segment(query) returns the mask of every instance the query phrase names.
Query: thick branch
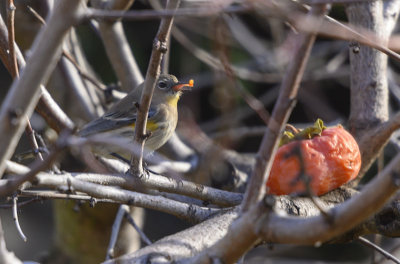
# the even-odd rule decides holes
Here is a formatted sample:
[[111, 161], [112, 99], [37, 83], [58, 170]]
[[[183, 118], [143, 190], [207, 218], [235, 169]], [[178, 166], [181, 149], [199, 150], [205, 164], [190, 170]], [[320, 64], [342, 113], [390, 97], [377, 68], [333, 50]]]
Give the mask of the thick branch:
[[[351, 108], [349, 122], [350, 131], [358, 138], [370, 129], [388, 120], [388, 87], [386, 74], [387, 64], [387, 56], [372, 48], [353, 43], [350, 49], [351, 75]], [[348, 5], [346, 10], [350, 23], [359, 26], [366, 28], [378, 34], [380, 38], [380, 42], [386, 44], [390, 36], [394, 26], [393, 21], [397, 20], [398, 11], [394, 13], [394, 16], [390, 15], [383, 17], [384, 9], [382, 0], [365, 3], [356, 3]], [[391, 2], [396, 2], [399, 7], [400, 1], [388, 1]]]
[[[39, 113], [53, 129], [59, 132], [64, 129], [68, 129], [72, 130], [74, 127], [73, 123], [54, 100], [48, 92], [44, 86], [41, 86], [41, 93], [42, 93], [37, 106], [36, 105], [36, 109]], [[4, 21], [0, 18], [0, 57], [3, 63], [11, 75], [13, 71], [13, 66], [9, 63], [7, 49], [8, 45], [7, 41], [8, 37], [8, 33]], [[26, 64], [23, 55], [18, 47], [14, 42], [15, 48], [15, 52], [18, 64], [20, 68], [24, 68]]]
[[[228, 212], [216, 216], [200, 224], [178, 233], [162, 239], [134, 253], [129, 254], [106, 263], [147, 263], [148, 259], [153, 260], [153, 257], [164, 257], [158, 252], [168, 252], [169, 261], [178, 261], [182, 259], [188, 258], [222, 238], [228, 231], [228, 227], [238, 216], [238, 210]], [[359, 236], [373, 233], [396, 236], [400, 236], [400, 223], [398, 215], [400, 215], [399, 205], [399, 201], [394, 201], [373, 217], [367, 221], [355, 227], [350, 231], [336, 238], [334, 241], [343, 242], [351, 241]], [[309, 198], [291, 198], [287, 196], [278, 196], [273, 210], [280, 211], [280, 215], [285, 214], [302, 217], [297, 219], [307, 219], [306, 217], [318, 216], [321, 212]], [[324, 209], [329, 209], [359, 194], [358, 192], [348, 188], [340, 188], [322, 196], [320, 202]], [[202, 238], [205, 231], [208, 235], [204, 240], [190, 239], [191, 237]], [[184, 243], [174, 243], [174, 241], [184, 241]], [[254, 224], [250, 228], [254, 228]]]

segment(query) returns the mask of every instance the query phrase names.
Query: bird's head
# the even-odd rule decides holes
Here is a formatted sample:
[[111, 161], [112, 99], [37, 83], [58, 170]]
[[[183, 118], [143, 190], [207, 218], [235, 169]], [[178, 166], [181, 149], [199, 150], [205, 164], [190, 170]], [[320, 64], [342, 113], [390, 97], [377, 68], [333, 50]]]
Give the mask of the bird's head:
[[193, 87], [193, 80], [191, 80], [187, 83], [183, 82], [179, 82], [177, 78], [173, 75], [161, 74], [156, 83], [153, 98], [153, 103], [167, 102], [171, 104], [176, 104], [184, 90], [190, 90], [191, 87]]

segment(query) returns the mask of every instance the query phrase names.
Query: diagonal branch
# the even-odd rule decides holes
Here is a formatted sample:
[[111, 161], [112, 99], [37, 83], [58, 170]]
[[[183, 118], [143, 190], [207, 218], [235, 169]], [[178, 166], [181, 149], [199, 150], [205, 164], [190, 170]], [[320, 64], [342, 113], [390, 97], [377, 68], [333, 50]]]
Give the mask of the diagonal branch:
[[59, 2], [54, 11], [49, 19], [49, 25], [43, 28], [36, 40], [32, 49], [32, 55], [29, 59], [19, 79], [14, 81], [12, 86], [5, 99], [0, 110], [0, 133], [2, 136], [0, 142], [0, 176], [4, 173], [5, 161], [9, 159], [13, 153], [26, 124], [25, 115], [30, 116], [40, 97], [40, 84], [45, 82], [54, 68], [57, 61], [61, 53], [62, 42], [67, 32], [72, 25], [77, 22], [81, 13], [82, 1], [78, 0], [69, 1], [65, 0]]
[[[74, 123], [70, 119], [60, 107], [54, 100], [44, 86], [42, 84], [41, 89], [41, 96], [38, 103], [36, 107], [36, 111], [41, 115], [52, 128], [58, 132], [64, 129], [72, 130], [74, 127]], [[7, 42], [8, 38], [8, 33], [5, 26], [3, 19], [0, 19], [0, 58], [7, 69], [12, 76], [12, 67], [11, 63], [9, 63], [7, 50], [8, 44]], [[18, 46], [14, 42], [17, 62], [20, 68], [24, 68], [26, 64], [25, 60]]]
[[[105, 47], [105, 50], [116, 75], [121, 82], [121, 87], [123, 91], [128, 92], [135, 88], [143, 82], [143, 77], [138, 66], [125, 35], [122, 23], [120, 20], [113, 21], [99, 20], [99, 31]], [[105, 10], [116, 10], [125, 11], [129, 9], [133, 2], [133, 0], [127, 1], [109, 1], [105, 3], [104, 1], [92, 0], [91, 2], [94, 7]]]
[[[242, 210], [246, 212], [252, 205], [257, 203], [265, 193], [265, 184], [268, 178], [274, 156], [278, 146], [279, 138], [284, 127], [295, 104], [299, 85], [302, 77], [310, 54], [311, 48], [317, 35], [310, 33], [303, 33], [297, 36], [297, 46], [294, 52], [295, 56], [289, 65], [284, 79], [281, 85], [280, 93], [274, 108], [266, 130], [260, 147], [256, 157], [256, 163], [249, 183], [247, 187], [244, 200], [242, 203]], [[326, 12], [326, 6], [320, 7], [313, 7], [308, 15], [311, 17], [322, 17]]]

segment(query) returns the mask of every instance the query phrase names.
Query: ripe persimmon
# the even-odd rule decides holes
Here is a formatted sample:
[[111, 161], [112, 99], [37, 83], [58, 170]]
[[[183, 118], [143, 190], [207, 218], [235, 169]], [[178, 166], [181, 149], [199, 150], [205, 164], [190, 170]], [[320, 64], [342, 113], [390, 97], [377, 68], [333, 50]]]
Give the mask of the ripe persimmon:
[[323, 124], [321, 120], [317, 120], [313, 127], [307, 128], [295, 134], [287, 132], [282, 140], [283, 144], [278, 150], [267, 182], [268, 192], [272, 194], [281, 195], [306, 192], [306, 184], [304, 179], [308, 179], [310, 189], [313, 194], [318, 195], [324, 194], [352, 180], [357, 176], [361, 166], [361, 157], [359, 148], [357, 143], [353, 136], [340, 125], [332, 127], [326, 128]]

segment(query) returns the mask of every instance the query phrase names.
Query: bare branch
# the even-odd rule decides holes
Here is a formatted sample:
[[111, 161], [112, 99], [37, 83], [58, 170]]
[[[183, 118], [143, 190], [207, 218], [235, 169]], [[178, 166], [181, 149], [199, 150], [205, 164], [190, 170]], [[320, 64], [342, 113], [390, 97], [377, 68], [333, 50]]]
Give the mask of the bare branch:
[[91, 196], [104, 199], [111, 199], [120, 203], [157, 210], [174, 215], [180, 218], [195, 222], [199, 222], [221, 211], [220, 209], [207, 208], [175, 201], [162, 197], [139, 193], [108, 186], [104, 186], [79, 180], [73, 177], [63, 178], [54, 178], [54, 180], [46, 182], [46, 186], [53, 187], [58, 187], [62, 185], [74, 190], [86, 193]]
[[40, 84], [44, 82], [48, 77], [56, 62], [61, 52], [61, 43], [67, 31], [71, 26], [79, 18], [80, 10], [82, 7], [82, 1], [78, 0], [67, 1], [59, 1], [51, 16], [49, 21], [50, 26], [44, 28], [36, 39], [34, 46], [32, 49], [32, 55], [29, 59], [27, 64], [19, 79], [14, 82], [3, 102], [0, 112], [0, 133], [2, 136], [0, 140], [1, 149], [0, 150], [0, 176], [4, 172], [6, 160], [10, 158], [16, 146], [26, 124], [25, 115], [30, 116], [40, 97]]
[[[7, 3], [8, 5], [7, 14], [8, 42], [11, 76], [15, 79], [19, 77], [19, 69], [17, 59], [17, 50], [18, 48], [15, 43], [15, 31], [14, 22], [15, 12], [16, 8], [13, 0], [8, 0]], [[27, 116], [27, 124], [25, 128], [25, 132], [27, 135], [30, 143], [34, 152], [39, 159], [43, 160], [41, 153], [37, 151], [39, 147], [35, 137], [35, 133], [31, 125], [29, 118]], [[3, 63], [6, 65], [8, 63]]]
[[18, 233], [24, 242], [28, 241], [27, 240], [27, 238], [24, 234], [21, 228], [18, 217], [17, 207], [17, 203], [18, 199], [16, 195], [14, 195], [12, 201], [13, 199], [13, 205], [12, 209], [13, 215], [13, 219], [17, 229]]
[[[163, 192], [173, 193], [192, 197], [204, 201], [204, 203], [209, 203], [225, 207], [239, 205], [242, 199], [242, 194], [225, 191], [183, 180], [177, 180], [149, 172], [148, 177], [131, 177], [127, 175], [108, 175], [89, 173], [62, 173], [56, 176], [59, 179], [54, 179], [54, 175], [43, 172], [41, 172], [36, 176], [35, 185], [44, 187], [45, 186], [53, 186], [56, 182], [60, 183], [65, 182], [70, 176], [82, 181], [105, 185], [111, 185], [134, 190], [141, 191], [145, 189], [157, 190]], [[29, 169], [26, 167], [16, 163], [9, 161], [7, 163], [7, 173], [19, 175], [28, 173]]]
[[[300, 82], [307, 62], [310, 54], [311, 48], [315, 40], [316, 35], [311, 33], [302, 33], [297, 36], [297, 43], [293, 59], [289, 65], [282, 83], [280, 93], [274, 108], [258, 152], [256, 158], [256, 163], [249, 183], [246, 189], [245, 197], [241, 207], [244, 212], [259, 201], [265, 193], [265, 184], [268, 178], [274, 156], [277, 149], [280, 136], [285, 125], [294, 106]], [[318, 17], [323, 16], [327, 11], [325, 7], [313, 7], [310, 12], [310, 17]]]
[[385, 258], [390, 260], [394, 262], [395, 263], [400, 264], [400, 260], [393, 255], [386, 251], [384, 249], [373, 243], [367, 239], [363, 237], [359, 237], [358, 240], [361, 243], [377, 251], [385, 257]]
[[[32, 181], [37, 174], [41, 171], [45, 170], [51, 166], [59, 155], [60, 155], [62, 150], [66, 147], [65, 142], [65, 137], [68, 135], [61, 135], [53, 150], [46, 156], [44, 160], [36, 160], [31, 167], [31, 170], [25, 172], [24, 175], [17, 177], [2, 183], [0, 186], [0, 196], [5, 196], [9, 195], [18, 189], [23, 183], [28, 181]], [[7, 162], [6, 160], [5, 167], [7, 167]], [[17, 166], [19, 170], [22, 167]]]
[[72, 63], [65, 57], [61, 57], [58, 67], [59, 67], [61, 72], [62, 72], [63, 80], [74, 94], [76, 95], [77, 101], [81, 107], [82, 111], [81, 112], [83, 117], [87, 120], [91, 120], [97, 117], [99, 113], [96, 108], [92, 103], [92, 98], [86, 88], [81, 78], [80, 77], [78, 72]]
[[323, 4], [344, 4], [353, 3], [366, 2], [370, 2], [374, 0], [302, 0], [299, 2], [301, 2], [308, 5]]
[[[128, 92], [141, 84], [144, 80], [130, 47], [125, 35], [121, 21], [107, 21], [101, 20], [99, 23], [99, 29], [103, 42], [105, 46], [105, 50], [110, 61], [118, 78], [121, 82], [122, 91]], [[109, 1], [104, 7], [104, 1], [92, 0], [91, 3], [97, 8], [103, 8], [106, 10], [117, 10], [122, 8], [121, 12], [128, 10], [133, 1], [125, 1], [125, 6], [110, 6], [111, 3], [116, 1]]]
[[148, 245], [152, 244], [152, 242], [150, 240], [140, 228], [135, 222], [132, 216], [128, 213], [124, 215], [125, 216], [127, 220], [138, 233], [139, 234], [142, 241]]
[[[162, 57], [165, 52], [166, 44], [168, 40], [173, 22], [173, 17], [171, 17], [162, 19], [156, 36], [153, 44], [153, 48], [148, 67], [140, 102], [138, 110], [138, 114], [135, 126], [135, 140], [141, 147], [140, 156], [136, 157], [132, 155], [130, 172], [134, 175], [142, 175], [143, 173], [142, 163], [146, 129], [147, 118], [156, 82], [160, 73], [160, 69]], [[180, 4], [180, 0], [169, 0], [165, 9], [175, 11]]]
[[15, 33], [14, 22], [15, 12], [16, 8], [14, 4], [14, 0], [7, 0], [7, 6], [8, 4], [7, 13], [7, 17], [8, 37], [8, 44], [10, 55], [10, 60], [12, 67], [12, 75], [15, 79], [19, 76], [19, 72], [18, 67], [16, 54], [14, 42], [15, 42]]
[[87, 11], [85, 19], [101, 19], [114, 20], [121, 19], [138, 20], [147, 19], [170, 18], [176, 16], [204, 17], [219, 15], [221, 13], [243, 13], [252, 9], [251, 7], [247, 6], [231, 6], [223, 8], [210, 9], [208, 6], [201, 8], [181, 8], [176, 11], [168, 10], [156, 11], [158, 10], [143, 10], [139, 11], [133, 10], [128, 11], [104, 10], [93, 9], [89, 8]]
[[110, 258], [114, 258], [114, 250], [117, 240], [121, 225], [125, 215], [129, 213], [129, 207], [126, 205], [120, 205], [112, 227], [111, 235], [109, 243], [107, 250], [106, 259], [105, 258], [106, 261], [110, 259]]
[[[350, 49], [351, 75], [351, 108], [349, 120], [349, 126], [352, 134], [359, 138], [370, 129], [386, 121], [389, 115], [388, 98], [387, 75], [386, 71], [387, 65], [387, 56], [374, 49], [354, 43], [355, 47]], [[375, 2], [359, 3], [348, 5], [346, 10], [350, 23], [362, 27], [366, 28], [377, 34], [379, 38], [379, 43], [386, 45], [395, 24], [388, 21], [383, 17], [383, 2]], [[397, 15], [393, 17], [389, 16], [391, 20], [397, 21]], [[397, 1], [398, 9], [400, 6], [400, 2]]]

